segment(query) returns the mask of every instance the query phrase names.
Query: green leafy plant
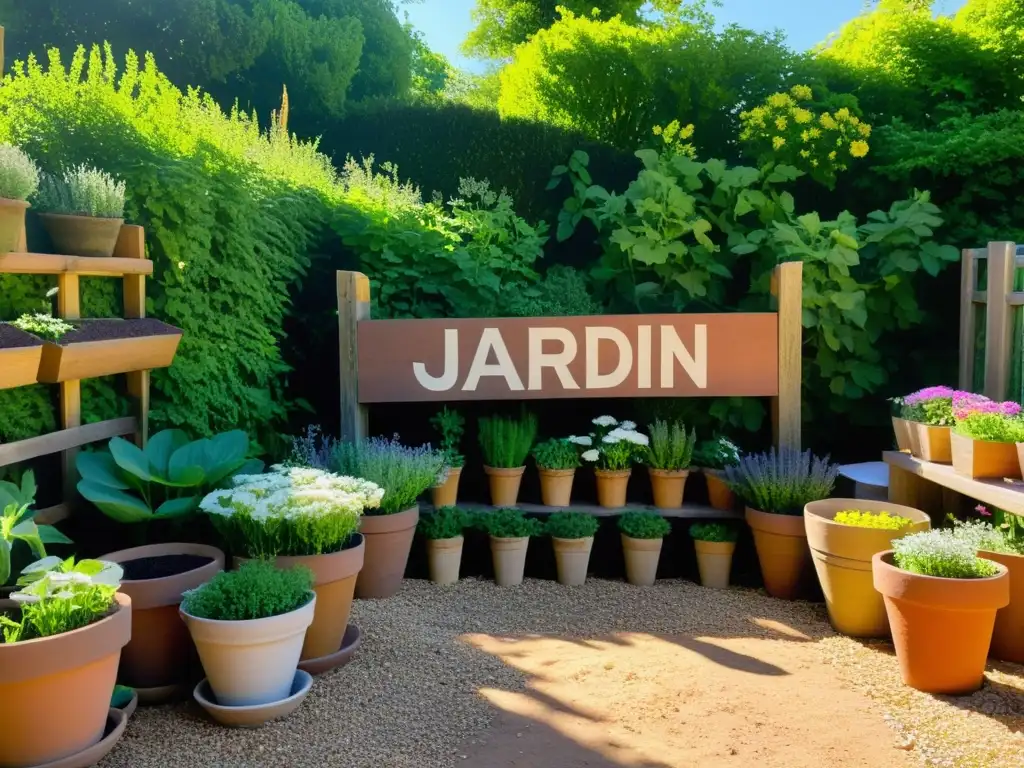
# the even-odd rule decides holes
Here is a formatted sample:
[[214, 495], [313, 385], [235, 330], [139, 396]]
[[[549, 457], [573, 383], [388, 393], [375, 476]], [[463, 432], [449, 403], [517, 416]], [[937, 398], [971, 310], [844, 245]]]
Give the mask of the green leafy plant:
[[46, 558], [45, 544], [69, 544], [73, 542], [54, 527], [47, 525], [37, 525], [32, 518], [35, 513], [29, 509], [35, 500], [36, 488], [33, 472], [27, 471], [22, 476], [20, 486], [8, 481], [0, 481], [0, 586], [6, 584], [11, 574], [11, 553], [15, 542], [20, 541], [27, 545], [38, 559]]
[[237, 430], [193, 441], [181, 430], [165, 430], [151, 436], [144, 450], [121, 438], [112, 438], [106, 451], [78, 454], [76, 465], [81, 477], [77, 487], [80, 494], [108, 516], [121, 523], [144, 523], [156, 519], [183, 517], [194, 512], [205, 494], [237, 475], [259, 474], [263, 468], [262, 461], [246, 458], [249, 450], [249, 436], [243, 431]]
[[313, 597], [313, 573], [301, 565], [290, 569], [279, 569], [269, 562], [252, 559], [233, 571], [217, 573], [210, 581], [197, 588], [183, 593], [181, 609], [193, 617], [218, 621], [245, 621], [267, 618], [292, 612], [307, 604]]
[[83, 164], [69, 169], [59, 176], [43, 176], [36, 199], [38, 207], [45, 212], [61, 214], [115, 219], [122, 218], [124, 213], [126, 185], [123, 181], [118, 181], [106, 172]]
[[690, 526], [689, 531], [691, 537], [696, 540], [710, 542], [735, 542], [738, 536], [738, 532], [735, 527], [725, 523], [715, 522], [708, 523], [695, 523]]
[[543, 534], [544, 526], [539, 520], [526, 517], [521, 510], [510, 508], [503, 508], [488, 512], [482, 512], [477, 515], [474, 526], [496, 538], [517, 538], [537, 536]]
[[619, 516], [617, 523], [619, 530], [628, 537], [639, 539], [656, 539], [663, 538], [671, 532], [671, 526], [660, 514], [648, 511], [632, 511]]
[[740, 460], [740, 449], [726, 437], [718, 437], [711, 440], [703, 441], [694, 450], [692, 458], [692, 464], [698, 467], [715, 470], [722, 470], [726, 467], [738, 464]]
[[5, 143], [0, 143], [0, 198], [11, 200], [27, 201], [38, 190], [39, 180], [39, 171], [34, 161], [23, 151], [19, 148]]
[[835, 523], [848, 526], [877, 529], [893, 530], [897, 531], [912, 525], [912, 520], [898, 515], [894, 515], [887, 511], [870, 511], [851, 509], [838, 512], [833, 519]]
[[371, 438], [358, 443], [338, 443], [334, 449], [331, 466], [337, 473], [365, 479], [381, 487], [385, 492], [379, 506], [368, 514], [394, 514], [410, 509], [424, 491], [444, 480], [445, 455], [427, 445], [416, 447], [403, 446], [396, 434], [392, 439], [380, 438]]
[[684, 470], [690, 466], [696, 441], [696, 431], [692, 430], [687, 434], [685, 426], [682, 422], [669, 422], [658, 420], [648, 427], [650, 435], [650, 443], [647, 449], [646, 463], [654, 469], [669, 470]]
[[431, 512], [422, 514], [417, 526], [419, 532], [423, 534], [428, 540], [440, 540], [454, 538], [462, 535], [465, 528], [469, 527], [473, 522], [472, 517], [463, 510], [456, 507], [444, 507]]
[[579, 451], [573, 443], [563, 438], [552, 438], [534, 446], [532, 453], [538, 468], [544, 470], [565, 470], [577, 468], [580, 464]]
[[983, 578], [995, 575], [999, 570], [995, 563], [977, 556], [976, 542], [969, 537], [960, 536], [948, 529], [935, 529], [906, 536], [891, 542], [894, 551], [893, 560], [897, 567], [910, 572], [928, 576], [961, 579]]
[[536, 415], [524, 411], [519, 419], [497, 416], [480, 418], [478, 424], [479, 440], [485, 465], [496, 468], [515, 468], [523, 466], [536, 437], [537, 431]]
[[24, 314], [12, 322], [15, 327], [49, 341], [58, 341], [61, 337], [75, 329], [74, 325], [48, 314], [38, 313], [34, 314]]
[[440, 447], [445, 456], [446, 467], [461, 468], [465, 463], [465, 457], [460, 453], [461, 441], [464, 433], [465, 419], [457, 410], [445, 407], [432, 418], [430, 422], [441, 436]]
[[727, 482], [749, 507], [767, 513], [794, 515], [802, 515], [804, 506], [809, 502], [827, 498], [833, 490], [839, 467], [830, 463], [828, 459], [814, 456], [810, 451], [800, 452], [789, 449], [782, 449], [777, 452], [774, 448], [768, 452], [744, 456], [739, 464], [725, 468]]
[[981, 441], [1011, 443], [1024, 442], [1024, 419], [1019, 416], [1009, 416], [999, 413], [972, 413], [956, 420], [953, 428], [956, 433], [972, 439]]
[[599, 521], [592, 515], [584, 513], [569, 511], [552, 513], [544, 525], [544, 532], [553, 538], [570, 539], [581, 539], [593, 537], [599, 528]]

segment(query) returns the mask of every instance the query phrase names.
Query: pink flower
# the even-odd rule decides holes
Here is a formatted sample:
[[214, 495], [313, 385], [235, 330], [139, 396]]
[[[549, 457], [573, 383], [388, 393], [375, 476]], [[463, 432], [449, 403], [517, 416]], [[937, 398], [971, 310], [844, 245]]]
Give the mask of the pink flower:
[[945, 386], [934, 386], [922, 389], [906, 396], [903, 400], [904, 404], [910, 406], [936, 399], [946, 399], [953, 398], [957, 393], [949, 387]]
[[1007, 417], [1017, 417], [1021, 411], [1021, 405], [1013, 401], [997, 402], [986, 400], [969, 402], [965, 401], [958, 402], [954, 399], [954, 415], [959, 421], [976, 414], [992, 414]]
[[975, 511], [976, 511], [981, 515], [987, 517], [991, 517], [991, 513], [990, 513], [985, 505], [980, 504], [975, 507]]

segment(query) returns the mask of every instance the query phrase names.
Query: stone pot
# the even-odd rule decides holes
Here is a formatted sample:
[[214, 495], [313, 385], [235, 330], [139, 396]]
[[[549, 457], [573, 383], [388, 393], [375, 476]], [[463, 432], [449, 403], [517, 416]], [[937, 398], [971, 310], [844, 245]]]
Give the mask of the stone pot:
[[716, 542], [704, 541], [695, 539], [694, 542], [699, 572], [702, 586], [711, 588], [724, 589], [729, 587], [732, 560], [735, 548], [735, 542]]
[[197, 654], [188, 630], [181, 621], [177, 612], [183, 593], [207, 582], [224, 569], [225, 554], [215, 547], [189, 543], [169, 543], [136, 547], [107, 554], [98, 559], [120, 564], [146, 558], [185, 556], [206, 557], [208, 562], [180, 573], [156, 578], [121, 581], [120, 591], [132, 600], [131, 639], [122, 651], [118, 673], [118, 683], [138, 690], [158, 689], [140, 697], [145, 704], [159, 704], [175, 698], [179, 686], [191, 685], [202, 676]]
[[[813, 561], [825, 599], [830, 621], [836, 631], [853, 637], [872, 638], [888, 637], [890, 632], [883, 596], [873, 587], [872, 558], [876, 553], [891, 549], [892, 541], [909, 534], [928, 530], [931, 524], [929, 516], [920, 510], [887, 502], [859, 499], [825, 499], [805, 505], [804, 525]], [[839, 524], [832, 521], [839, 512], [851, 509], [874, 512], [886, 511], [911, 520], [912, 524], [900, 531], [866, 528]]]
[[459, 582], [464, 536], [457, 536], [452, 538], [442, 539], [427, 539], [428, 566], [430, 579], [433, 583], [445, 585]]
[[180, 609], [180, 614], [192, 635], [217, 704], [225, 706], [248, 706], [270, 704], [290, 697], [307, 629], [313, 620], [317, 598], [311, 591], [309, 601], [296, 610], [284, 614], [254, 620], [224, 621], [195, 617]]
[[600, 507], [618, 509], [626, 506], [627, 487], [631, 473], [631, 469], [623, 470], [609, 470], [595, 469], [598, 501]]
[[0, 198], [0, 255], [17, 250], [21, 244], [21, 239], [25, 226], [26, 211], [30, 206], [29, 202], [4, 198]]
[[873, 560], [873, 580], [876, 589], [883, 595], [903, 680], [906, 685], [927, 693], [953, 695], [966, 694], [977, 690], [982, 684], [997, 611], [1008, 605], [1010, 598], [1010, 581], [1006, 567], [1001, 564], [995, 577], [960, 579], [926, 576], [902, 570], [893, 564], [893, 551], [875, 553]]
[[1024, 664], [1024, 556], [1015, 554], [980, 551], [979, 556], [998, 563], [1007, 569], [1010, 586], [1010, 603], [997, 612], [991, 644], [989, 656], [996, 659], [1020, 664]]
[[910, 422], [897, 416], [892, 416], [892, 430], [896, 436], [896, 449], [900, 451], [912, 451], [912, 444], [910, 440]]
[[1022, 477], [1022, 469], [1015, 444], [974, 440], [953, 432], [951, 436], [952, 464], [956, 473], [975, 479], [992, 479], [1011, 478], [1018, 479]]
[[951, 428], [943, 426], [933, 426], [916, 422], [907, 422], [910, 436], [912, 455], [927, 461], [948, 464], [952, 462], [951, 436]]
[[488, 478], [491, 500], [491, 504], [496, 507], [514, 507], [517, 502], [522, 476], [525, 471], [525, 466], [514, 468], [497, 468], [485, 466], [484, 470]]
[[722, 470], [704, 468], [701, 470], [704, 475], [706, 482], [710, 505], [715, 509], [726, 511], [732, 511], [736, 505], [736, 499], [735, 494], [725, 481], [725, 476]]
[[[103, 739], [110, 711], [111, 693], [115, 685], [120, 655], [131, 636], [131, 599], [119, 592], [116, 596], [117, 607], [106, 618], [79, 629], [53, 636], [0, 645], [0, 722], [4, 723], [0, 752], [0, 767], [21, 768], [44, 765], [84, 752]], [[0, 600], [0, 611], [18, 608], [17, 602]], [[56, 721], [52, 713], [59, 711]]]
[[413, 507], [402, 512], [388, 515], [362, 515], [359, 529], [365, 540], [365, 551], [364, 562], [355, 585], [355, 597], [362, 599], [377, 599], [392, 597], [400, 588], [407, 564], [419, 517], [418, 507]]
[[506, 587], [520, 585], [524, 579], [525, 563], [530, 537], [502, 538], [491, 536], [490, 543], [495, 579], [498, 586]]
[[652, 586], [655, 581], [663, 542], [662, 538], [654, 539], [641, 539], [630, 537], [620, 532], [624, 555], [626, 578], [629, 584], [644, 586]]
[[765, 588], [769, 595], [783, 599], [794, 599], [803, 594], [808, 583], [813, 579], [810, 552], [808, 545], [802, 516], [768, 513], [746, 507], [746, 521], [752, 530]]
[[579, 539], [568, 539], [552, 537], [553, 547], [556, 561], [557, 579], [560, 584], [568, 586], [580, 586], [585, 583], [593, 544], [593, 536]]
[[685, 489], [685, 484], [689, 474], [689, 470], [671, 470], [657, 469], [649, 467], [648, 470], [652, 487], [654, 506], [659, 509], [676, 509], [682, 506]]
[[538, 472], [540, 479], [541, 496], [543, 505], [553, 507], [568, 507], [571, 503], [571, 495], [574, 479], [575, 469], [547, 469], [539, 468]]
[[432, 492], [432, 505], [437, 509], [448, 507], [455, 506], [457, 502], [459, 484], [462, 471], [462, 467], [454, 467], [448, 469], [448, 473], [444, 483], [433, 487]]
[[113, 254], [124, 219], [118, 219], [49, 213], [41, 213], [40, 218], [57, 252], [63, 255], [90, 257], [109, 257]]

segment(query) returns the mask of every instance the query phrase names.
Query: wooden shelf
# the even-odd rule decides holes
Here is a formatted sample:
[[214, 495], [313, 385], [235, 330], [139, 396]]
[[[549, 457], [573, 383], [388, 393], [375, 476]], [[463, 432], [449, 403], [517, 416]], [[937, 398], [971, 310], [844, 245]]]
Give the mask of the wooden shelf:
[[147, 276], [153, 274], [153, 264], [151, 260], [136, 258], [100, 258], [12, 252], [0, 256], [0, 272], [9, 274], [56, 275], [65, 274], [83, 276], [122, 277], [130, 275], [140, 275]]
[[[656, 512], [666, 518], [693, 519], [744, 519], [743, 511], [724, 511], [700, 504], [684, 504], [683, 508], [671, 509], [657, 509], [653, 506], [634, 503], [628, 504], [622, 508], [607, 508], [592, 504], [581, 504], [575, 503], [565, 508], [534, 504], [523, 503], [515, 505], [516, 509], [529, 514], [550, 514], [565, 511], [583, 512], [598, 517], [613, 517], [629, 511], [649, 511]], [[481, 503], [469, 502], [459, 502], [457, 506], [464, 509], [478, 511], [494, 511], [497, 507]], [[420, 511], [431, 511], [434, 507], [428, 503], [420, 503]]]
[[135, 434], [138, 430], [138, 420], [132, 416], [115, 419], [68, 428], [28, 439], [0, 445], [0, 467], [12, 465], [35, 458], [75, 448], [114, 437]]
[[933, 463], [916, 458], [908, 453], [888, 451], [883, 453], [883, 460], [892, 468], [898, 469], [991, 506], [1019, 515], [1024, 515], [1024, 482], [1010, 479], [976, 480], [957, 474], [951, 465]]

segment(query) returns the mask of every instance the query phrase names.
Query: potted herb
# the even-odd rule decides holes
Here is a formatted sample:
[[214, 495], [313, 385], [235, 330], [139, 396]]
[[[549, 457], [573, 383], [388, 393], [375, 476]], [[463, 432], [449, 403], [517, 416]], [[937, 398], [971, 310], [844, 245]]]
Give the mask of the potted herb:
[[[116, 742], [126, 720], [120, 712], [116, 734], [103, 740], [120, 654], [130, 635], [131, 602], [127, 596], [116, 594], [121, 570], [115, 563], [47, 557], [25, 568], [18, 583], [21, 589], [0, 603], [0, 628], [4, 637], [0, 647], [0, 716], [4, 721], [3, 763], [16, 766], [41, 766], [77, 756], [81, 765], [96, 763]], [[41, 714], [61, 702], [74, 702], [61, 708], [60, 728]]]
[[916, 533], [894, 541], [892, 550], [876, 553], [873, 558], [873, 584], [883, 596], [904, 684], [928, 693], [953, 695], [973, 692], [981, 686], [997, 611], [1009, 604], [1010, 597], [1008, 572], [1005, 566], [979, 557], [973, 541], [958, 537], [955, 532], [945, 529]]
[[1024, 443], [1024, 420], [1021, 416], [1021, 406], [1015, 402], [969, 401], [954, 399], [954, 427], [951, 435], [952, 465], [957, 473], [974, 479], [993, 478], [1022, 478], [1022, 470], [1017, 443]]
[[624, 553], [626, 577], [628, 582], [634, 585], [649, 586], [654, 585], [664, 537], [670, 533], [672, 527], [659, 513], [645, 511], [626, 512], [617, 519]]
[[496, 584], [503, 587], [519, 585], [523, 582], [526, 558], [530, 537], [540, 535], [544, 528], [538, 520], [525, 517], [520, 510], [508, 508], [501, 508], [491, 512], [481, 513], [477, 519], [477, 526], [490, 535], [490, 543]]
[[478, 425], [479, 440], [485, 464], [484, 469], [488, 477], [492, 505], [499, 507], [509, 507], [517, 502], [521, 479], [525, 469], [525, 461], [536, 438], [537, 422], [533, 414], [524, 412], [520, 420], [498, 416], [481, 418]]
[[40, 217], [57, 251], [62, 254], [88, 257], [110, 257], [113, 253], [123, 223], [126, 185], [103, 171], [83, 164], [69, 169], [59, 176], [44, 176], [40, 185], [36, 200], [41, 212]]
[[726, 478], [746, 506], [746, 519], [754, 534], [755, 545], [766, 590], [771, 596], [791, 600], [800, 594], [811, 578], [811, 560], [803, 519], [804, 507], [810, 502], [827, 498], [833, 489], [839, 468], [824, 458], [815, 457], [808, 451], [802, 453], [788, 449], [744, 456], [738, 465], [726, 467]]
[[0, 254], [16, 250], [19, 246], [25, 226], [26, 211], [30, 206], [27, 201], [35, 194], [39, 184], [39, 170], [33, 160], [19, 148], [5, 143], [0, 145]]
[[738, 534], [733, 526], [719, 522], [697, 523], [690, 526], [689, 532], [694, 541], [697, 561], [702, 585], [706, 587], [724, 589], [729, 587], [732, 560]]
[[459, 482], [465, 461], [464, 457], [460, 452], [461, 440], [464, 433], [465, 419], [458, 411], [445, 407], [431, 419], [431, 423], [441, 435], [440, 447], [445, 459], [445, 475], [444, 482], [434, 486], [432, 490], [432, 503], [435, 508], [451, 507], [457, 503]]
[[954, 390], [944, 386], [927, 387], [895, 401], [899, 408], [899, 418], [893, 417], [898, 443], [901, 433], [913, 456], [939, 463], [948, 463], [952, 461], [950, 434], [954, 423], [953, 408], [954, 399], [962, 407], [970, 403], [988, 401], [984, 396]]
[[678, 421], [670, 423], [661, 420], [657, 420], [649, 426], [650, 437], [646, 452], [646, 461], [651, 482], [655, 507], [661, 509], [674, 509], [682, 506], [689, 469], [696, 441], [695, 429], [687, 434], [684, 423]]
[[620, 422], [610, 416], [601, 416], [591, 420], [596, 430], [590, 434], [591, 447], [581, 454], [583, 460], [594, 464], [599, 505], [606, 508], [623, 508], [626, 503], [627, 489], [633, 463], [641, 460], [649, 443], [647, 436], [636, 431], [636, 423], [629, 421]]
[[545, 533], [551, 536], [555, 555], [558, 583], [569, 586], [579, 586], [585, 583], [594, 538], [599, 526], [598, 521], [594, 516], [576, 512], [559, 512], [551, 515], [544, 526]]
[[332, 669], [349, 659], [352, 651], [343, 645], [356, 583], [364, 561], [364, 538], [359, 532], [363, 512], [380, 504], [384, 491], [374, 483], [353, 477], [340, 476], [314, 468], [275, 466], [269, 474], [237, 476], [233, 488], [213, 491], [203, 499], [201, 506], [234, 554], [236, 566], [252, 558], [272, 561], [277, 567], [288, 570], [301, 566], [313, 574], [313, 587], [318, 599], [311, 624], [302, 645], [301, 661], [303, 670], [316, 674]]
[[580, 465], [579, 452], [575, 445], [567, 439], [559, 439], [555, 438], [539, 443], [532, 451], [538, 470], [540, 480], [542, 503], [547, 506], [558, 507], [566, 507], [570, 505], [573, 482], [576, 468]]
[[361, 519], [360, 531], [365, 538], [365, 561], [356, 583], [355, 594], [359, 599], [392, 597], [401, 586], [419, 517], [418, 499], [427, 489], [436, 485], [444, 467], [445, 456], [428, 445], [417, 447], [405, 447], [395, 434], [393, 439], [373, 438], [357, 443], [338, 443], [333, 452], [332, 469], [339, 474], [366, 479], [385, 491], [378, 508], [368, 509]]
[[725, 467], [738, 465], [740, 458], [740, 452], [738, 447], [724, 436], [703, 442], [695, 448], [691, 462], [704, 474], [710, 504], [713, 508], [724, 511], [734, 510], [736, 503], [735, 494], [725, 480]]
[[463, 544], [464, 540], [463, 532], [470, 522], [468, 515], [461, 509], [454, 507], [443, 507], [421, 516], [418, 527], [427, 540], [428, 566], [431, 581], [436, 584], [455, 584], [459, 579]]
[[71, 544], [72, 542], [55, 528], [48, 525], [38, 525], [32, 520], [34, 512], [29, 509], [35, 502], [36, 487], [33, 471], [26, 471], [22, 476], [20, 485], [7, 481], [0, 481], [0, 588], [4, 587], [10, 579], [13, 546], [16, 541], [22, 541], [38, 560], [46, 557], [45, 544]]
[[[304, 567], [281, 569], [268, 562], [256, 560], [244, 563], [235, 571], [218, 573], [207, 583], [186, 593], [180, 607], [180, 613], [197, 646], [214, 704], [222, 708], [243, 708], [273, 711], [277, 704], [292, 697], [300, 657], [306, 632], [313, 620], [317, 598], [312, 589], [314, 575]], [[215, 717], [222, 711], [207, 708]], [[201, 694], [206, 686], [202, 684], [196, 688]], [[210, 700], [196, 696], [200, 704]]]
[[876, 553], [891, 549], [893, 541], [906, 535], [930, 529], [930, 517], [920, 510], [884, 502], [856, 499], [822, 499], [805, 505], [804, 526], [814, 565], [824, 595], [830, 621], [837, 631], [853, 637], [880, 638], [889, 636], [889, 626], [882, 597], [874, 588], [872, 578], [872, 558]]

